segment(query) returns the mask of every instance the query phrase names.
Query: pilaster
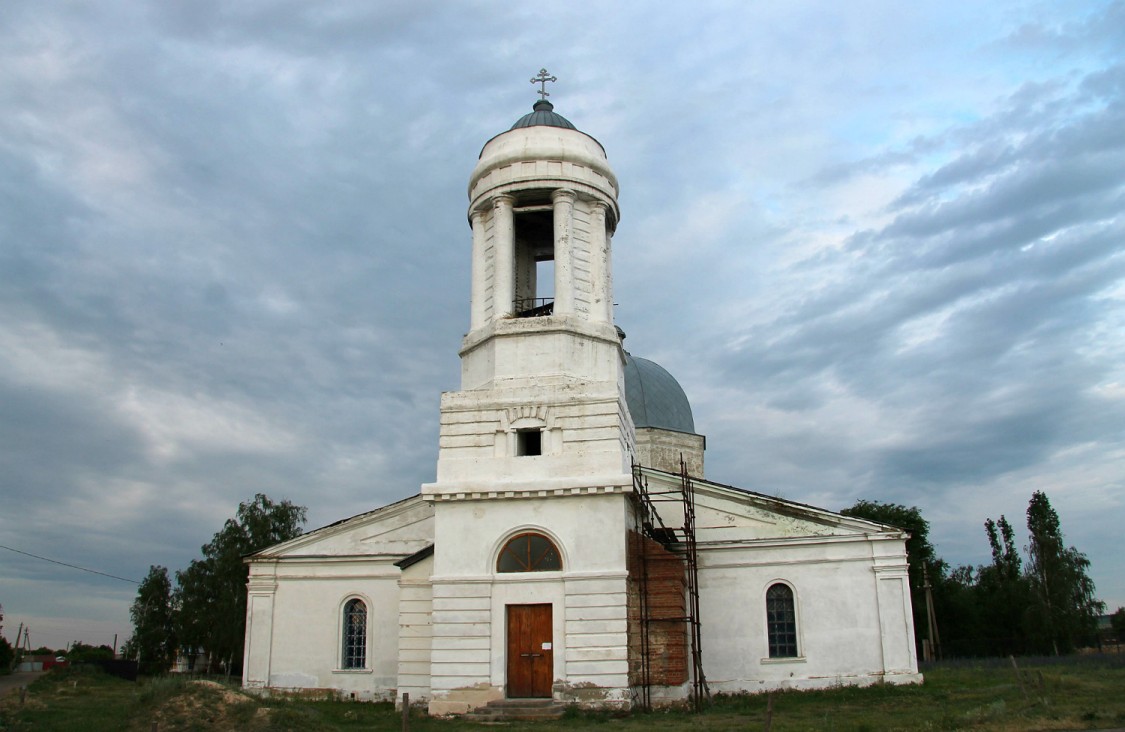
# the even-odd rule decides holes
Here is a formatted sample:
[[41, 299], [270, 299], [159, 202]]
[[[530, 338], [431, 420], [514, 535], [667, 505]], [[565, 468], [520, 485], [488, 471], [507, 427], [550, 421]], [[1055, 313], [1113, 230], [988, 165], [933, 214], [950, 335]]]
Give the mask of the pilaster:
[[254, 688], [263, 688], [269, 686], [272, 655], [272, 644], [274, 603], [277, 586], [275, 566], [269, 566], [266, 574], [258, 575], [252, 573], [248, 581], [248, 588], [244, 658], [244, 686]]

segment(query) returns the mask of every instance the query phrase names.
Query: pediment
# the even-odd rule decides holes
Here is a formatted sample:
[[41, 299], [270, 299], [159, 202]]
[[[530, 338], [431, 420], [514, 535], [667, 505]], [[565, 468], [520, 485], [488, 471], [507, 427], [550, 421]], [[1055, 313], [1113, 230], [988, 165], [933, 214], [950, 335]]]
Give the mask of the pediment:
[[[696, 536], [699, 541], [744, 541], [866, 535], [896, 535], [904, 533], [897, 528], [778, 498], [700, 479], [691, 478], [695, 496], [695, 516]], [[683, 526], [683, 504], [676, 494], [681, 486], [681, 476], [645, 468], [643, 472], [647, 480], [649, 493], [655, 498], [654, 505], [667, 527]]]
[[433, 543], [434, 530], [433, 507], [419, 496], [414, 497], [322, 527], [289, 541], [268, 548], [251, 556], [251, 560], [268, 558], [277, 559], [324, 556], [345, 557], [365, 556], [400, 557], [408, 556]]

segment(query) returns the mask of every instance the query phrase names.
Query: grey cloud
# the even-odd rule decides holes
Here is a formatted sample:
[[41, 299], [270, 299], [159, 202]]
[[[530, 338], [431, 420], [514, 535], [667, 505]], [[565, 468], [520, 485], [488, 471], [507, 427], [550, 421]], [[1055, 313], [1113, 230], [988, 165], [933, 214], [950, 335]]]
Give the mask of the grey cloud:
[[5, 467], [0, 483], [3, 495], [22, 510], [7, 513], [10, 521], [34, 508], [54, 505], [78, 483], [94, 484], [116, 474], [132, 472], [143, 459], [140, 436], [127, 426], [107, 419], [106, 404], [91, 400], [78, 391], [67, 394], [49, 392], [22, 384], [0, 382], [0, 401], [4, 406], [5, 419], [0, 421], [0, 449]]
[[[884, 228], [856, 233], [841, 252], [822, 252], [785, 272], [793, 283], [818, 282], [818, 287], [790, 297], [772, 319], [743, 334], [743, 346], [724, 360], [724, 374], [760, 391], [757, 400], [784, 411], [814, 413], [829, 403], [822, 385], [828, 378], [852, 395], [900, 415], [898, 444], [891, 448], [869, 447], [865, 458], [851, 460], [853, 480], [901, 493], [906, 485], [952, 486], [986, 480], [1039, 463], [1063, 447], [1095, 439], [1111, 420], [1125, 418], [1119, 405], [1090, 395], [1090, 387], [1111, 374], [1115, 356], [1095, 350], [1093, 325], [1107, 317], [1097, 298], [1125, 277], [1119, 216], [1125, 196], [1121, 95], [1099, 75], [1100, 101], [1074, 117], [1063, 117], [1066, 98], [1049, 83], [1019, 102], [1038, 111], [1018, 115], [1025, 125], [1017, 141], [990, 148], [996, 120], [984, 119], [971, 128], [983, 135], [970, 151], [920, 180], [891, 205], [896, 217]], [[1072, 86], [1071, 101], [1094, 83], [1092, 75]], [[1096, 415], [1095, 427], [1086, 428], [1078, 415]], [[1010, 136], [1013, 111], [1001, 110]], [[911, 337], [923, 339], [911, 346], [905, 334], [924, 326]], [[1045, 92], [1052, 96], [1051, 104], [1041, 104]], [[942, 319], [924, 327], [926, 317]]]

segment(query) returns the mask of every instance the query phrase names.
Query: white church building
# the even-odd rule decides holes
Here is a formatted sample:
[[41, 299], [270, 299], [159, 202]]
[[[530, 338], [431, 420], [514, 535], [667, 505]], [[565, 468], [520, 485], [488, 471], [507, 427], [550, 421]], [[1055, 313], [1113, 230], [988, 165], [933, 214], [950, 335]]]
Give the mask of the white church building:
[[656, 363], [628, 354], [612, 314], [611, 239], [620, 218], [617, 180], [600, 143], [555, 112], [544, 94], [529, 113], [485, 144], [468, 184], [472, 266], [469, 329], [460, 346], [461, 389], [442, 394], [437, 478], [411, 497], [303, 535], [250, 556], [243, 686], [263, 690], [333, 690], [346, 698], [424, 701], [432, 714], [461, 714], [498, 700], [534, 698], [625, 709], [711, 693], [919, 682], [903, 530], [705, 480], [704, 437], [696, 432], [688, 399], [675, 379]]

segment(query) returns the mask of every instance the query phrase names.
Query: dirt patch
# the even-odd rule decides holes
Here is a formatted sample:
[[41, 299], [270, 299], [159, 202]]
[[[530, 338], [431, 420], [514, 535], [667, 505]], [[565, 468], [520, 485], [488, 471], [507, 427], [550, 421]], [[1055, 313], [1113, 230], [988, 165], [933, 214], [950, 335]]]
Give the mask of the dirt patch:
[[191, 680], [165, 698], [156, 702], [148, 721], [156, 722], [160, 731], [193, 730], [202, 728], [221, 731], [246, 729], [248, 720], [255, 718], [264, 722], [268, 720], [268, 710], [257, 708], [252, 698], [213, 681], [203, 680]]
[[245, 694], [234, 690], [217, 682], [208, 680], [192, 680], [191, 684], [203, 686], [216, 690], [219, 694], [224, 704], [240, 704], [248, 701], [252, 701], [252, 698]]

